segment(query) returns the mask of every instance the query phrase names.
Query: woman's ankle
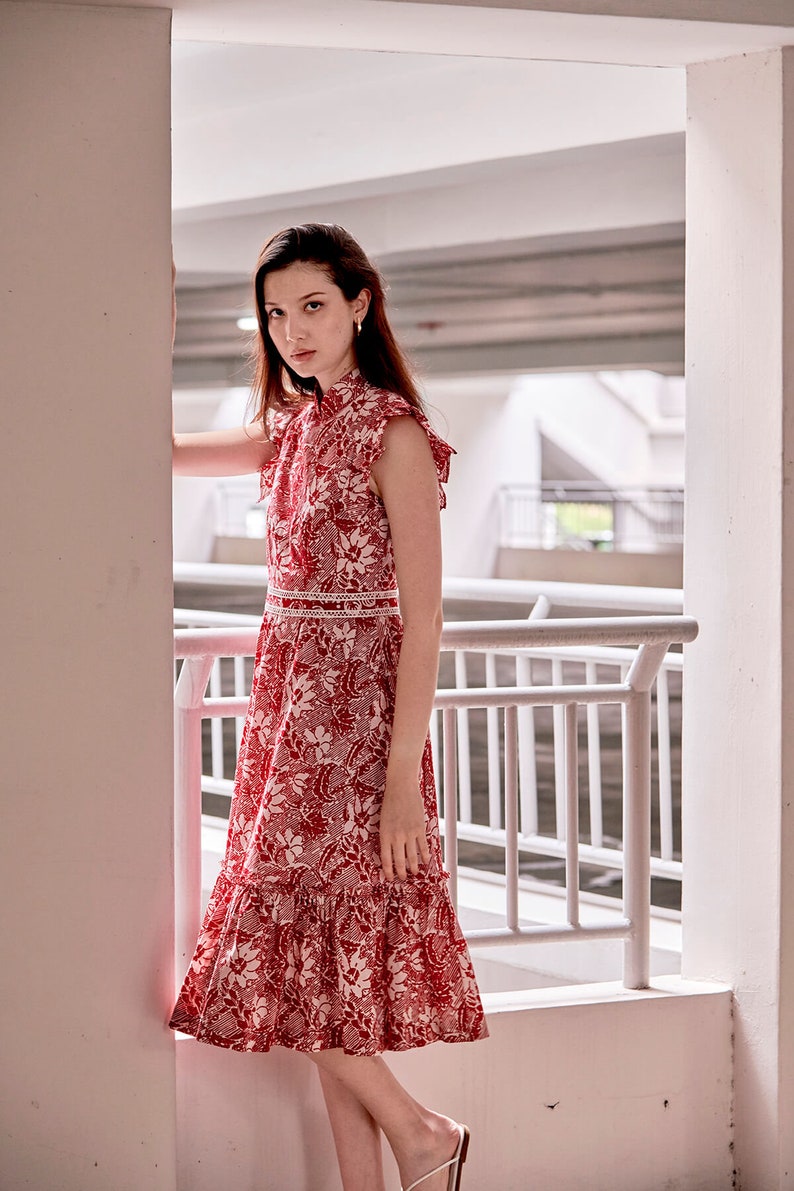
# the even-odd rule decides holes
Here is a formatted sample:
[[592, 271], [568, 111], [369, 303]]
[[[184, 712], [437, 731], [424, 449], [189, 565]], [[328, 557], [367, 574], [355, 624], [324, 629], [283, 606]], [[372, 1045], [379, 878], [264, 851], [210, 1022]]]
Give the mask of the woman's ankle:
[[390, 1144], [402, 1172], [405, 1166], [411, 1171], [431, 1168], [447, 1158], [453, 1152], [458, 1139], [457, 1124], [452, 1118], [425, 1109], [422, 1117], [410, 1134], [399, 1139], [390, 1139]]

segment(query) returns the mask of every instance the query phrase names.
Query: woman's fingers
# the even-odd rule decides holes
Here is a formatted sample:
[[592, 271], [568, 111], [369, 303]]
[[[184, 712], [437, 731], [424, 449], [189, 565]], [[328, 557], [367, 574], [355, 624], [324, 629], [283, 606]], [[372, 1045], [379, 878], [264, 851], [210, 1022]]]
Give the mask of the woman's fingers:
[[407, 876], [406, 867], [405, 850], [405, 844], [393, 848], [394, 866], [397, 877], [401, 880], [405, 880]]
[[408, 872], [414, 875], [419, 873], [420, 864], [430, 862], [430, 851], [425, 832], [412, 837], [397, 837], [390, 840], [386, 838], [381, 841], [381, 863], [386, 879], [391, 881], [396, 877], [402, 880], [407, 879]]
[[381, 865], [384, 875], [387, 880], [392, 880], [394, 875], [393, 870], [391, 845], [381, 836], [380, 856], [381, 854]]

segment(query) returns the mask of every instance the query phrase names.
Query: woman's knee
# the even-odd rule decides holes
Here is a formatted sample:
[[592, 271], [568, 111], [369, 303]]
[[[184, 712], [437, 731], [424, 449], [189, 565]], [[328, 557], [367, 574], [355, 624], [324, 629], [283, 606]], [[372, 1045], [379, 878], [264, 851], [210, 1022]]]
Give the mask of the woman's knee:
[[380, 1066], [383, 1061], [381, 1056], [365, 1056], [350, 1054], [342, 1048], [332, 1048], [316, 1051], [306, 1052], [309, 1058], [322, 1070], [343, 1075], [350, 1072], [363, 1072]]
[[327, 1049], [316, 1051], [309, 1051], [305, 1052], [308, 1058], [321, 1070], [332, 1070], [339, 1065], [340, 1061], [339, 1056], [343, 1056], [344, 1052], [342, 1048], [335, 1049]]

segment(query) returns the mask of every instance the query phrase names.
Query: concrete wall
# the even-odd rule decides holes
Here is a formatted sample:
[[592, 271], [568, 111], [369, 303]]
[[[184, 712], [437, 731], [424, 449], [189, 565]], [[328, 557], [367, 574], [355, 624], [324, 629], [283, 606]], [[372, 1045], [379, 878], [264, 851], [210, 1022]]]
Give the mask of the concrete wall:
[[794, 907], [790, 886], [794, 869], [794, 759], [791, 733], [793, 542], [794, 377], [790, 328], [794, 311], [794, 48], [692, 67], [689, 81], [687, 321], [687, 486], [684, 609], [700, 621], [700, 636], [688, 649], [684, 674], [683, 843], [685, 857], [683, 963], [684, 975], [721, 979], [735, 986], [735, 1106], [737, 1185], [749, 1191], [772, 1191], [794, 1185], [794, 1074], [791, 1055], [794, 1032]]
[[508, 579], [530, 579], [591, 584], [595, 583], [639, 586], [680, 588], [682, 584], [683, 557], [681, 553], [662, 554], [598, 551], [509, 549], [503, 548], [498, 551], [493, 577]]
[[[542, 477], [542, 438], [550, 440], [592, 475], [615, 485], [682, 481], [681, 438], [678, 443], [678, 459], [668, 450], [664, 475], [656, 473], [652, 429], [656, 424], [589, 374], [577, 373], [520, 376], [493, 376], [431, 380], [426, 384], [434, 422], [459, 452], [452, 458], [448, 508], [442, 517], [445, 574], [478, 577], [533, 577], [576, 581], [681, 585], [680, 562], [674, 561], [672, 567], [650, 560], [644, 571], [635, 564], [589, 561], [553, 554], [527, 573], [520, 562], [516, 571], [498, 550], [499, 520], [498, 489], [508, 483], [538, 484]], [[598, 577], [609, 566], [618, 577]], [[641, 395], [645, 378], [640, 373], [636, 386]], [[657, 567], [661, 566], [666, 577], [659, 577]]]
[[[594, 375], [575, 373], [516, 377], [511, 375], [428, 380], [427, 389], [431, 420], [456, 449], [451, 466], [447, 508], [442, 517], [444, 574], [474, 577], [558, 578], [572, 581], [681, 586], [680, 559], [643, 558], [605, 561], [554, 556], [535, 562], [499, 557], [499, 488], [503, 483], [539, 483], [542, 469], [542, 435], [554, 442], [593, 474], [614, 483], [682, 482], [683, 436], [672, 432], [659, 473], [654, 430], [658, 422], [654, 379], [641, 372], [620, 379], [628, 397], [601, 384]], [[174, 481], [174, 557], [186, 561], [263, 562], [264, 544], [229, 541], [213, 546], [213, 480], [176, 477]], [[235, 425], [246, 419], [247, 390], [176, 391], [176, 423], [178, 432]]]
[[[603, 985], [486, 996], [490, 1039], [451, 1047], [443, 1044], [388, 1057], [389, 1065], [416, 1097], [469, 1124], [473, 1135], [464, 1179], [478, 1191], [526, 1191], [534, 1187], [568, 1191], [721, 1191], [731, 1185], [730, 1110], [731, 1090], [730, 993], [705, 984], [685, 987], [671, 976], [655, 980], [656, 992], [631, 994]], [[314, 1068], [307, 1057], [278, 1048], [263, 1056], [222, 1051], [186, 1039], [178, 1043], [181, 1184], [193, 1191], [214, 1191], [230, 1185], [238, 1191], [338, 1191], [340, 1185], [330, 1132]], [[388, 1191], [399, 1187], [393, 1160], [387, 1150]]]
[[3, 3], [0, 12], [3, 189], [0, 212], [4, 248], [2, 296], [4, 461], [0, 474], [4, 515], [0, 594], [6, 675], [3, 760], [2, 1135], [0, 1182], [5, 1191], [171, 1191], [175, 1184], [174, 1045], [165, 1024], [172, 982], [172, 875], [170, 542], [169, 13], [162, 11]]

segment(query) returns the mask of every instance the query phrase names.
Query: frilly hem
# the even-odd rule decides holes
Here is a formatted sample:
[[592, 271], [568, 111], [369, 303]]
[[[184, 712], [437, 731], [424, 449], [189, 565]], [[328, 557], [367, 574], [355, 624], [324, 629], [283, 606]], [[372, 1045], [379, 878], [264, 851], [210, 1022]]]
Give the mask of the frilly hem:
[[169, 1023], [170, 1028], [193, 1037], [199, 1042], [243, 1053], [268, 1053], [272, 1047], [277, 1046], [308, 1054], [324, 1050], [343, 1049], [347, 1054], [370, 1057], [386, 1053], [395, 1053], [422, 1048], [437, 1042], [452, 1044], [484, 1040], [490, 1036], [485, 1016], [481, 1018], [479, 1026], [472, 1030], [463, 1032], [417, 1034], [383, 1037], [362, 1047], [350, 1048], [339, 1032], [330, 1032], [321, 1037], [311, 1040], [311, 1044], [300, 1044], [293, 1038], [279, 1034], [246, 1041], [229, 1038], [202, 1027], [200, 1017], [189, 1014], [179, 1002]]
[[208, 1043], [237, 1051], [268, 1051], [274, 1044], [302, 1051], [343, 1048], [347, 1053], [366, 1055], [417, 1048], [438, 1041], [472, 1041], [489, 1036], [471, 962], [446, 886], [446, 872], [426, 878], [359, 886], [337, 893], [278, 882], [240, 885], [224, 874], [219, 877], [207, 910], [196, 953], [169, 1024], [173, 1028]]

